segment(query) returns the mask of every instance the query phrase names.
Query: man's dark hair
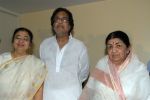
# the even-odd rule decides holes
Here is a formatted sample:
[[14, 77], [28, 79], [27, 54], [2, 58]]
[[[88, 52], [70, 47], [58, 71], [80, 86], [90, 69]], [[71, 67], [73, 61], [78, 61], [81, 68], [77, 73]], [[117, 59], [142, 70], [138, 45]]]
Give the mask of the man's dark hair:
[[53, 13], [51, 17], [51, 22], [52, 30], [55, 36], [55, 32], [53, 28], [53, 27], [55, 20], [55, 18], [57, 14], [58, 13], [63, 11], [64, 12], [68, 15], [68, 21], [70, 26], [70, 30], [68, 32], [69, 36], [72, 31], [74, 27], [74, 22], [72, 14], [68, 9], [64, 8], [57, 8]]

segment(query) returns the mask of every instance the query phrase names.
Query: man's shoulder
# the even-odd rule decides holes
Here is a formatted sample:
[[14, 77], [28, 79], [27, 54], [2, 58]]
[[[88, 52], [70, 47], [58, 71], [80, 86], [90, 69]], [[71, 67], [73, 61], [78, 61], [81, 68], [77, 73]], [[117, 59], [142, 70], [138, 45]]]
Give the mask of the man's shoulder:
[[41, 42], [41, 45], [48, 44], [49, 44], [49, 42], [54, 40], [54, 36], [50, 36], [52, 37], [49, 37], [45, 39]]
[[84, 42], [76, 38], [72, 38], [73, 43], [77, 43], [76, 44], [85, 46]]

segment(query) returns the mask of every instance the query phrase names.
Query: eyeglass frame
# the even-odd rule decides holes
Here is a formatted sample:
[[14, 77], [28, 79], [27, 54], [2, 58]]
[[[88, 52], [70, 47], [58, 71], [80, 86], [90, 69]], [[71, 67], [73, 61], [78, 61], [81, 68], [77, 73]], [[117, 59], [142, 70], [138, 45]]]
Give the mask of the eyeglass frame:
[[60, 22], [64, 23], [68, 23], [69, 21], [68, 17], [63, 17], [61, 18], [57, 17], [55, 18], [54, 19], [54, 23], [59, 23]]

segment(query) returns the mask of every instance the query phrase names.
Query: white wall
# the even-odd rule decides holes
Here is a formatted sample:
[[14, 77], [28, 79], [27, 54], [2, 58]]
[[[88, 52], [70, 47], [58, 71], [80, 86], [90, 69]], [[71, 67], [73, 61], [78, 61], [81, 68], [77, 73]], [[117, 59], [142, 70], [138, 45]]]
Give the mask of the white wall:
[[12, 12], [2, 8], [0, 8], [0, 54], [4, 52], [10, 51], [11, 49], [11, 39], [13, 32], [16, 27], [18, 27], [19, 24], [18, 19], [18, 15]]
[[[133, 49], [137, 54], [142, 61], [146, 64], [149, 59], [150, 61], [150, 48], [149, 43], [150, 43], [149, 39], [150, 35], [150, 0], [105, 0], [101, 1], [87, 4], [79, 5], [68, 7], [69, 10], [73, 13], [74, 17], [75, 27], [74, 32], [75, 32], [74, 36], [81, 40], [86, 44], [88, 48], [91, 67], [94, 67], [99, 59], [103, 57], [104, 55], [105, 44], [104, 43], [105, 39], [108, 34], [109, 33], [116, 30], [120, 30], [124, 31], [129, 35]], [[51, 10], [48, 10], [36, 12], [25, 14], [20, 16], [20, 24], [27, 27], [33, 31], [35, 38], [34, 37], [35, 47], [35, 52], [38, 56], [39, 45], [41, 41], [49, 35], [51, 34], [50, 17], [52, 13], [53, 9], [49, 9]]]

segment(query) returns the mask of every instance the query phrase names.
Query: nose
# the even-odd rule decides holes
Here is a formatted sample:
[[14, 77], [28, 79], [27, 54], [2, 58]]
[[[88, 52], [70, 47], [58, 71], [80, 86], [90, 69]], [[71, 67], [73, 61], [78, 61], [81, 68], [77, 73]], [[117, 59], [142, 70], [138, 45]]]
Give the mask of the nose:
[[56, 18], [55, 21], [57, 23], [62, 23], [63, 19], [62, 21], [62, 18]]
[[23, 38], [20, 38], [19, 41], [20, 42], [22, 42], [27, 41]]
[[116, 52], [117, 50], [117, 48], [116, 47], [112, 47], [112, 52]]
[[56, 22], [59, 23], [63, 23], [62, 19], [60, 19]]

